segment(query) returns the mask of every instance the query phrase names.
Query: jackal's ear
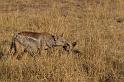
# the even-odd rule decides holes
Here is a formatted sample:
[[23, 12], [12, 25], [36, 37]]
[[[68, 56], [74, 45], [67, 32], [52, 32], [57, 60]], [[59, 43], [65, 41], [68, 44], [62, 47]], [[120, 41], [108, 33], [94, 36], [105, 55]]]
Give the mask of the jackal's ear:
[[63, 37], [64, 35], [64, 33], [63, 33], [59, 36]]
[[77, 42], [72, 42], [72, 46], [75, 47], [77, 44]]

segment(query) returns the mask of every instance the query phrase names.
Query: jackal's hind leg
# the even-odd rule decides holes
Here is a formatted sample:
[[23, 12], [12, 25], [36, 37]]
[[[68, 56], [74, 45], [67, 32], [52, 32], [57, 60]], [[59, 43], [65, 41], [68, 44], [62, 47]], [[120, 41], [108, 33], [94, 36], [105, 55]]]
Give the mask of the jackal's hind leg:
[[27, 53], [27, 50], [25, 49], [21, 52], [16, 53], [15, 52], [14, 57], [19, 60], [22, 59], [23, 56], [26, 51]]

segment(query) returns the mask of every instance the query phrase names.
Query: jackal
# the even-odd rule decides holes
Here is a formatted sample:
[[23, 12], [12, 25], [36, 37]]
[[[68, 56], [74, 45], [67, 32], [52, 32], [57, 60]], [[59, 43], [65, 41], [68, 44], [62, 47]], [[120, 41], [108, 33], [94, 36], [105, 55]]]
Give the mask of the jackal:
[[38, 51], [40, 54], [41, 52], [41, 50], [51, 50], [49, 49], [55, 46], [56, 46], [55, 39], [55, 37], [53, 35], [46, 32], [39, 33], [35, 32], [31, 32], [23, 31], [25, 32], [14, 33], [12, 40], [12, 43], [10, 48], [10, 52], [11, 52], [13, 48], [14, 50], [14, 54], [18, 53], [17, 52], [16, 43], [17, 42], [23, 46], [24, 48], [24, 52], [25, 50], [31, 53], [32, 54], [33, 53], [34, 55], [33, 51], [34, 52], [33, 50]]
[[17, 55], [16, 52], [17, 54], [17, 43], [18, 43], [24, 47], [24, 51], [27, 51], [32, 55], [36, 54], [33, 52], [39, 52], [37, 53], [41, 54], [41, 50], [47, 50], [48, 54], [50, 50], [51, 52], [51, 48], [58, 46], [62, 46], [64, 50], [68, 52], [70, 51], [75, 47], [76, 43], [76, 42], [71, 43], [66, 40], [63, 36], [55, 36], [49, 33], [45, 32], [40, 33], [36, 32], [28, 32], [26, 31], [22, 32], [14, 33], [12, 40], [11, 46], [10, 48], [10, 52], [11, 52], [13, 48], [14, 50], [14, 51], [13, 55], [17, 56], [20, 54]]

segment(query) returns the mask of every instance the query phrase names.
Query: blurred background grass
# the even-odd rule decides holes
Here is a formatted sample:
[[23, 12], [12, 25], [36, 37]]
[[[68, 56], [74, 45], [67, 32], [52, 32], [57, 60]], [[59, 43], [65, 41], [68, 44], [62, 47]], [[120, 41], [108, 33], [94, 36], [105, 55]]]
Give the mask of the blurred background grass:
[[[4, 0], [0, 0], [0, 82], [123, 82], [124, 80], [124, 41], [124, 2], [123, 0], [60, 0]], [[77, 47], [82, 53], [79, 57], [77, 54], [73, 54], [61, 53], [57, 50], [50, 55], [50, 56], [44, 53], [39, 57], [35, 59], [30, 56], [29, 54], [25, 53], [23, 58], [20, 60], [13, 60], [9, 58], [10, 54], [8, 52], [11, 43], [11, 39], [14, 32], [19, 32], [22, 31], [46, 32], [48, 32], [55, 35], [59, 35], [63, 33], [65, 38], [70, 41], [77, 41]]]

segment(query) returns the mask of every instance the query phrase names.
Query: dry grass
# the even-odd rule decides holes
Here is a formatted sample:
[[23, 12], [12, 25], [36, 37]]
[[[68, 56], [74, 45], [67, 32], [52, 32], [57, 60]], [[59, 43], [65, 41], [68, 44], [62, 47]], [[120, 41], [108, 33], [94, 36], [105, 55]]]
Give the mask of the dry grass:
[[[124, 52], [124, 9], [123, 11], [124, 5], [124, 0], [0, 0], [0, 59], [0, 82], [123, 82], [124, 80]], [[65, 38], [71, 41], [77, 41], [78, 43], [77, 48], [82, 51], [82, 54], [79, 56], [75, 54], [60, 53], [60, 48], [56, 49], [50, 56], [44, 53], [39, 57], [33, 58], [26, 52], [21, 60], [15, 60], [10, 58], [10, 54], [8, 52], [10, 46], [12, 34], [17, 31], [25, 31], [25, 30], [29, 31], [42, 32], [48, 32], [52, 34], [59, 35], [63, 32]]]

